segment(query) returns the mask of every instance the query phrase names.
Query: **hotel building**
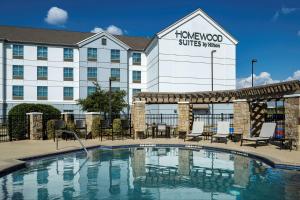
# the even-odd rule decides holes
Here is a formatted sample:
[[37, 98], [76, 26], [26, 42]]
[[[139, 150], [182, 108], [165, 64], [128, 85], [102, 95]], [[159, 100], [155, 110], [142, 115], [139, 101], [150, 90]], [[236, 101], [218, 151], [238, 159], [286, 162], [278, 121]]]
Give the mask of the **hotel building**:
[[[44, 103], [51, 104], [62, 111], [71, 111], [75, 113], [81, 113], [80, 107], [76, 103], [77, 99], [84, 98], [95, 90], [93, 82], [98, 82], [102, 88], [109, 89], [109, 77], [116, 77], [112, 84], [112, 90], [123, 90], [127, 92], [126, 100], [130, 106], [134, 94], [138, 92], [179, 92], [202, 91], [235, 89], [236, 85], [236, 50], [237, 40], [235, 39], [203, 11], [198, 9], [159, 32], [151, 38], [114, 35], [106, 32], [94, 33], [30, 28], [7, 26], [0, 26], [0, 115], [5, 115], [15, 105], [21, 103]], [[151, 112], [172, 113], [176, 110], [176, 105], [151, 105], [147, 107]], [[215, 106], [215, 112], [223, 113], [231, 112], [232, 108], [228, 105]], [[212, 59], [213, 61], [213, 89], [212, 84]], [[207, 112], [209, 108], [201, 107]]]

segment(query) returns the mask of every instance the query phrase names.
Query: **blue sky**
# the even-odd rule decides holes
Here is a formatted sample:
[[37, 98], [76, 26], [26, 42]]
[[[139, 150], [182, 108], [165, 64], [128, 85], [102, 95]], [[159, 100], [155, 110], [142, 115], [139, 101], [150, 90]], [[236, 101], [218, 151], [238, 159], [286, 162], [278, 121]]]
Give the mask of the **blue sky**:
[[[214, 19], [236, 38], [239, 42], [237, 49], [237, 77], [242, 81], [241, 84], [249, 84], [247, 79], [242, 79], [250, 76], [251, 65], [250, 62], [252, 58], [256, 58], [258, 62], [255, 66], [255, 72], [257, 75], [257, 83], [272, 82], [280, 80], [285, 80], [289, 77], [300, 79], [300, 1], [296, 0], [253, 0], [249, 1], [235, 0], [155, 0], [148, 1], [144, 0], [135, 1], [115, 0], [113, 1], [77, 0], [1, 0], [0, 25], [13, 25], [84, 31], [90, 31], [96, 27], [107, 29], [110, 25], [111, 31], [118, 31], [128, 35], [151, 36], [158, 32], [178, 19], [184, 16], [198, 8], [202, 9]], [[49, 9], [56, 6], [59, 10], [52, 10], [54, 14], [58, 13], [58, 18], [45, 20]]]

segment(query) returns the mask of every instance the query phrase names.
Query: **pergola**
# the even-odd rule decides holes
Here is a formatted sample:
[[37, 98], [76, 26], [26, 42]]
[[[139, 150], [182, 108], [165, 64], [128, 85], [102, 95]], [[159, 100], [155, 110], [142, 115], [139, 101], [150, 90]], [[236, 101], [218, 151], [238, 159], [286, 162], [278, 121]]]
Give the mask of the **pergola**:
[[192, 104], [211, 103], [232, 103], [236, 100], [241, 99], [246, 99], [250, 102], [257, 101], [268, 101], [274, 99], [276, 100], [283, 99], [285, 95], [289, 95], [294, 94], [298, 92], [300, 93], [300, 81], [296, 80], [290, 81], [266, 85], [240, 89], [235, 90], [215, 91], [194, 92], [178, 93], [173, 92], [169, 93], [163, 92], [143, 92], [139, 93], [133, 97], [133, 101], [145, 101], [146, 104], [175, 104], [184, 101], [188, 102]]
[[145, 130], [145, 104], [178, 104], [178, 130], [189, 132], [191, 121], [191, 111], [190, 107], [194, 104], [208, 104], [229, 103], [233, 103], [234, 111], [234, 117], [233, 124], [235, 130], [242, 130], [243, 134], [249, 135], [250, 130], [258, 133], [262, 124], [264, 121], [264, 115], [266, 112], [266, 102], [273, 100], [284, 100], [285, 114], [285, 127], [286, 137], [292, 137], [296, 139], [298, 147], [300, 144], [300, 81], [297, 80], [283, 82], [234, 90], [214, 91], [188, 92], [181, 93], [173, 92], [143, 92], [139, 93], [133, 97], [132, 114], [134, 133]]

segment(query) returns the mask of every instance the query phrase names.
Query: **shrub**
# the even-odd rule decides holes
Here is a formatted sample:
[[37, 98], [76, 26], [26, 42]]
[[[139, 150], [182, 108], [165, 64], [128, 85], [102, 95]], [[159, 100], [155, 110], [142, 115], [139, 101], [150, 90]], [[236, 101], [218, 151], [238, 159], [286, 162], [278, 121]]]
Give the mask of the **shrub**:
[[118, 119], [114, 119], [113, 122], [113, 131], [119, 133], [122, 131], [122, 126], [121, 119], [117, 118]]
[[101, 129], [100, 131], [101, 127], [100, 129], [100, 117], [95, 117], [92, 122], [92, 129], [91, 127], [92, 131], [92, 136], [93, 138], [97, 137], [100, 133]]
[[51, 119], [59, 119], [60, 117], [60, 111], [51, 105], [43, 104], [32, 104], [22, 103], [24, 104], [19, 104], [15, 106], [10, 110], [8, 114], [9, 116], [9, 130], [12, 134], [12, 137], [16, 139], [26, 139], [27, 122], [26, 113], [33, 112], [39, 112], [43, 113], [43, 121], [45, 122]]

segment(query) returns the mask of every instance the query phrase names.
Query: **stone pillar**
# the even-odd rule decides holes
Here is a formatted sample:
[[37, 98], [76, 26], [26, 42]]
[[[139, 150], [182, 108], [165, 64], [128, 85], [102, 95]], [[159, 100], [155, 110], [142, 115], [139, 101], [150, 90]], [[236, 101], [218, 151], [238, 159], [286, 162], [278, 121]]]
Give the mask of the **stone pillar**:
[[30, 113], [26, 113], [26, 114], [29, 118], [29, 131], [30, 139], [33, 140], [39, 140], [43, 139], [43, 113], [37, 112], [32, 112]]
[[89, 113], [85, 113], [86, 124], [87, 128], [86, 126], [87, 130], [87, 133], [90, 133], [92, 130], [92, 124], [93, 120], [97, 117], [100, 117], [100, 113], [98, 112], [87, 112]]
[[295, 138], [296, 140], [297, 149], [299, 150], [300, 148], [300, 94], [296, 94], [294, 95], [286, 95], [285, 98], [284, 106], [285, 108], [285, 137], [290, 138]]
[[251, 120], [249, 102], [248, 104], [247, 100], [241, 99], [240, 100], [236, 100], [233, 102], [234, 114], [233, 123], [234, 131], [237, 132], [241, 132], [244, 136], [248, 137], [250, 134], [250, 122]]
[[185, 131], [183, 132], [189, 133], [190, 127], [190, 121], [189, 123], [190, 117], [190, 109], [189, 102], [178, 102], [178, 131]]
[[135, 101], [134, 103], [133, 101], [132, 114], [132, 118], [134, 134], [134, 138], [137, 138], [137, 133], [140, 132], [145, 132], [146, 127], [145, 110], [145, 101]]
[[74, 122], [74, 114], [70, 112], [63, 112], [62, 114], [61, 112], [62, 118], [65, 123]]

